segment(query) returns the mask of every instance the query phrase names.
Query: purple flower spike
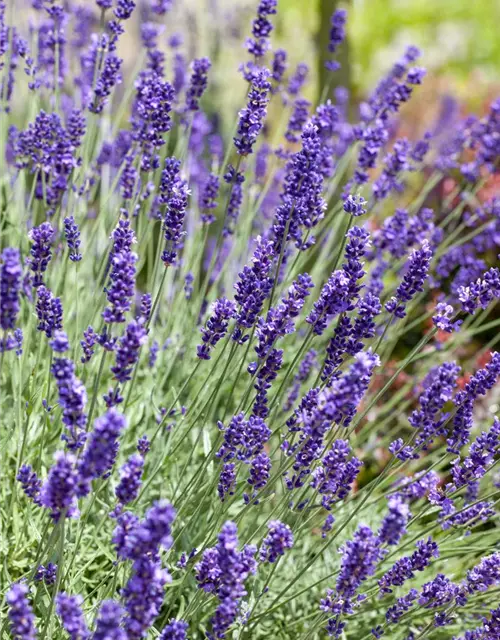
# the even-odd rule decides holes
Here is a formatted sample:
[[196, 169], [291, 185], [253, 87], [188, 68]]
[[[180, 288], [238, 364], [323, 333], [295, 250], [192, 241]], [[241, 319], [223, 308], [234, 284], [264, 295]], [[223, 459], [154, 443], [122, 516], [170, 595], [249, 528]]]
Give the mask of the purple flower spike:
[[125, 313], [131, 309], [133, 295], [134, 297], [137, 255], [129, 251], [125, 250], [113, 254], [111, 262], [110, 283], [106, 290], [106, 294], [109, 305], [104, 311], [102, 315], [106, 323], [120, 323], [125, 322]]
[[22, 270], [19, 251], [14, 248], [5, 248], [0, 257], [0, 328], [6, 331], [14, 329], [18, 314], [20, 309], [19, 298], [22, 281]]
[[348, 541], [342, 549], [342, 564], [335, 589], [328, 589], [326, 597], [320, 601], [320, 609], [332, 616], [327, 627], [327, 633], [340, 637], [337, 631], [342, 631], [344, 624], [340, 620], [340, 614], [353, 612], [353, 599], [362, 583], [374, 573], [378, 562], [381, 557], [381, 553], [377, 538], [369, 527], [361, 525], [356, 531], [352, 540]]
[[71, 640], [85, 640], [90, 638], [90, 633], [86, 624], [84, 616], [81, 607], [83, 599], [80, 595], [72, 596], [62, 592], [56, 595], [56, 613], [61, 619], [62, 625], [69, 636]]
[[102, 71], [97, 81], [94, 93], [93, 103], [88, 107], [91, 112], [98, 114], [102, 112], [115, 85], [120, 83], [122, 79], [120, 71], [123, 60], [112, 53], [106, 57]]
[[37, 636], [37, 631], [35, 625], [35, 617], [31, 606], [28, 600], [29, 589], [27, 585], [23, 583], [13, 583], [6, 595], [6, 600], [8, 608], [8, 614], [12, 636], [16, 640], [36, 640]]
[[122, 504], [126, 504], [136, 499], [138, 495], [142, 482], [142, 475], [144, 464], [144, 459], [142, 455], [133, 454], [120, 469], [120, 481], [115, 490], [115, 494], [120, 502]]
[[134, 561], [131, 577], [121, 592], [126, 613], [124, 623], [124, 629], [128, 640], [139, 640], [147, 635], [147, 632], [159, 614], [164, 599], [165, 585], [172, 580], [166, 570], [162, 569], [160, 563], [147, 557], [143, 557]]
[[95, 632], [92, 636], [92, 640], [127, 640], [127, 635], [125, 631], [121, 626], [121, 622], [124, 615], [124, 611], [121, 605], [113, 600], [104, 600], [100, 606], [96, 624]]
[[259, 558], [261, 562], [266, 562], [273, 563], [277, 561], [280, 556], [284, 555], [285, 551], [293, 547], [294, 540], [292, 532], [289, 526], [277, 520], [268, 523], [268, 535], [264, 538], [262, 546], [259, 553]]
[[44, 332], [48, 338], [52, 338], [55, 332], [62, 329], [63, 310], [60, 298], [54, 297], [51, 291], [43, 285], [40, 285], [37, 291], [36, 311], [38, 319], [38, 324], [37, 329]]
[[381, 594], [390, 593], [393, 591], [393, 587], [401, 586], [408, 580], [412, 579], [417, 571], [423, 571], [430, 563], [432, 559], [439, 557], [439, 550], [437, 544], [430, 538], [426, 541], [418, 541], [416, 545], [417, 549], [411, 556], [402, 558], [393, 565], [390, 570], [386, 572], [378, 582]]
[[221, 502], [224, 502], [226, 496], [234, 495], [234, 488], [236, 480], [236, 465], [233, 463], [225, 463], [221, 472], [218, 485], [218, 492]]
[[208, 361], [211, 357], [210, 352], [226, 334], [229, 322], [234, 316], [236, 312], [236, 305], [231, 301], [226, 298], [222, 298], [215, 301], [212, 308], [212, 313], [207, 322], [206, 326], [201, 328], [203, 345], [198, 345], [197, 350], [197, 357]]
[[396, 296], [392, 297], [385, 305], [387, 311], [394, 314], [398, 318], [404, 318], [406, 314], [406, 304], [413, 299], [417, 292], [423, 292], [423, 284], [427, 278], [431, 260], [433, 255], [428, 241], [425, 239], [420, 250], [416, 250], [412, 253], [408, 262], [408, 266], [402, 282], [398, 287], [396, 291]]
[[274, 53], [272, 68], [272, 78], [276, 85], [272, 91], [275, 92], [279, 86], [282, 81], [284, 75], [288, 66], [287, 61], [287, 54], [285, 50], [281, 49], [277, 49]]
[[134, 367], [138, 361], [141, 347], [147, 341], [147, 332], [142, 321], [138, 321], [132, 320], [126, 327], [124, 335], [120, 338], [118, 346], [116, 350], [116, 360], [115, 365], [111, 369], [115, 379], [122, 384], [131, 379], [132, 372]]
[[268, 16], [273, 15], [277, 13], [277, 0], [260, 0], [257, 12], [257, 18], [253, 20], [252, 29], [253, 38], [249, 38], [246, 43], [249, 53], [257, 59], [263, 57], [270, 47], [270, 37], [273, 27], [272, 23], [268, 20]]
[[113, 468], [118, 450], [118, 439], [121, 433], [126, 426], [126, 418], [114, 409], [110, 410], [95, 421], [94, 428], [88, 438], [84, 452], [78, 463], [78, 487], [77, 491], [78, 497], [82, 497], [90, 493], [92, 480], [106, 475]]
[[269, 81], [270, 73], [267, 69], [263, 68], [255, 71], [252, 78], [252, 84], [248, 96], [248, 105], [240, 112], [240, 116], [237, 133], [234, 139], [234, 143], [237, 151], [240, 156], [246, 156], [252, 153], [254, 145], [261, 130], [262, 130], [267, 112], [267, 107], [271, 85]]
[[70, 346], [67, 334], [63, 331], [59, 330], [55, 330], [53, 338], [49, 343], [54, 352], [59, 353], [63, 353], [68, 350]]
[[350, 214], [355, 217], [356, 217], [366, 214], [366, 208], [367, 202], [360, 196], [348, 195], [343, 204], [343, 208], [345, 212]]
[[402, 537], [406, 532], [406, 526], [412, 515], [408, 506], [398, 495], [391, 497], [388, 501], [388, 512], [381, 525], [378, 535], [381, 544], [393, 545], [397, 545]]
[[70, 253], [70, 260], [74, 262], [79, 262], [82, 258], [79, 248], [81, 244], [79, 227], [78, 227], [73, 216], [64, 218], [64, 232]]
[[254, 558], [256, 551], [255, 547], [246, 546], [239, 552], [238, 547], [237, 527], [235, 523], [228, 521], [224, 525], [218, 537], [218, 542], [215, 547], [205, 550], [201, 561], [195, 567], [198, 586], [208, 592], [214, 592], [218, 599], [219, 603], [212, 620], [213, 631], [215, 638], [220, 639], [225, 638], [225, 633], [237, 618], [240, 600], [247, 594], [244, 584], [250, 574], [255, 573], [257, 564]]
[[159, 640], [187, 640], [187, 631], [189, 626], [187, 622], [180, 620], [171, 619], [162, 632], [160, 636]]
[[[345, 27], [347, 18], [347, 12], [343, 9], [337, 9], [332, 15], [330, 21], [331, 26], [330, 31], [328, 50], [331, 54], [335, 54], [338, 48], [345, 39], [346, 35]], [[340, 68], [340, 64], [334, 60], [330, 60], [325, 63], [326, 68], [334, 72]]]
[[456, 394], [454, 402], [458, 408], [453, 420], [451, 434], [447, 440], [448, 450], [453, 453], [459, 453], [460, 449], [468, 442], [471, 429], [473, 425], [473, 416], [474, 406], [478, 397], [483, 396], [494, 386], [500, 374], [500, 352], [493, 352], [489, 363], [483, 368], [475, 372], [467, 383], [464, 389]]
[[208, 81], [207, 79], [208, 73], [211, 67], [211, 63], [209, 59], [205, 57], [193, 60], [192, 67], [192, 73], [190, 83], [186, 93], [186, 109], [189, 111], [197, 111], [200, 109], [199, 102], [207, 87]]
[[27, 465], [22, 465], [20, 468], [16, 478], [21, 484], [23, 491], [27, 497], [31, 498], [35, 504], [41, 506], [40, 491], [41, 491], [42, 483], [35, 471], [33, 471], [31, 466]]
[[85, 363], [89, 362], [94, 354], [94, 347], [99, 341], [99, 337], [91, 326], [90, 326], [83, 332], [84, 338], [80, 343], [83, 350], [83, 354], [81, 358], [81, 362]]
[[65, 358], [55, 358], [53, 362], [51, 371], [55, 379], [59, 395], [59, 402], [63, 410], [63, 415], [62, 420], [70, 434], [64, 434], [62, 437], [66, 442], [69, 449], [77, 449], [82, 447], [85, 441], [86, 433], [85, 434], [86, 415], [84, 411], [87, 400], [86, 390], [83, 384], [75, 375], [75, 366], [72, 360]]
[[30, 269], [33, 273], [33, 286], [38, 287], [43, 284], [43, 279], [42, 275], [46, 270], [52, 256], [51, 245], [55, 235], [55, 231], [49, 222], [44, 222], [38, 227], [34, 227], [29, 233], [29, 237], [32, 243], [30, 253], [31, 257], [28, 262]]
[[74, 517], [78, 515], [78, 510], [76, 507], [75, 497], [77, 482], [77, 477], [75, 469], [76, 458], [71, 454], [66, 454], [60, 451], [54, 455], [55, 463], [50, 469], [48, 477], [42, 488], [40, 500], [42, 505], [51, 511], [51, 515], [54, 521], [58, 521], [63, 511], [66, 511], [66, 517]]
[[211, 173], [208, 177], [203, 187], [203, 189], [200, 195], [199, 203], [199, 207], [202, 212], [201, 219], [204, 224], [211, 224], [215, 219], [214, 215], [207, 212], [217, 207], [217, 201], [219, 190], [219, 179], [218, 175]]

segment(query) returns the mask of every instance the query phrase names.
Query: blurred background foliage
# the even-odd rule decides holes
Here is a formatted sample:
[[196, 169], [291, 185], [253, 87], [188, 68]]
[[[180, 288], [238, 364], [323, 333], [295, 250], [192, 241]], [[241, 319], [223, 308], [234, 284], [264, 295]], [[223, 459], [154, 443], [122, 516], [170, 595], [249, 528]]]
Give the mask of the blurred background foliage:
[[[280, 0], [281, 23], [278, 28], [278, 36], [288, 34], [283, 44], [295, 44], [290, 53], [294, 56], [301, 51], [305, 59], [309, 57], [307, 49], [317, 57], [317, 68], [321, 68], [321, 60], [325, 51], [325, 24], [335, 7], [344, 7], [349, 11], [348, 29], [349, 47], [350, 87], [355, 97], [365, 95], [381, 75], [401, 53], [408, 44], [415, 44], [424, 51], [423, 64], [428, 68], [433, 82], [439, 82], [441, 92], [446, 90], [455, 95], [472, 110], [480, 110], [485, 100], [491, 97], [491, 92], [498, 88], [500, 77], [500, 0], [356, 0], [337, 2], [330, 0]], [[300, 30], [311, 33], [312, 47], [305, 46], [299, 35]], [[295, 39], [289, 36], [295, 31]]]

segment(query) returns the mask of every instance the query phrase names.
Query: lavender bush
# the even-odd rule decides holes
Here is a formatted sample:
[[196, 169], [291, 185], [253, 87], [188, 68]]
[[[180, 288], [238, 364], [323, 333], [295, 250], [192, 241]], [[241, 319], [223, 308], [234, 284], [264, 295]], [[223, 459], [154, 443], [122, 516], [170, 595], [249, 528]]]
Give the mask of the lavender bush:
[[[13, 3], [0, 2], [0, 382], [1, 450], [1, 638], [95, 640], [215, 638], [358, 638], [490, 640], [500, 637], [500, 556], [498, 528], [500, 421], [498, 417], [500, 363], [497, 302], [500, 296], [500, 203], [487, 190], [500, 166], [500, 101], [493, 102], [485, 117], [456, 121], [444, 114], [419, 140], [399, 136], [399, 112], [425, 80], [418, 49], [409, 47], [360, 106], [356, 122], [347, 120], [348, 93], [335, 85], [336, 57], [346, 37], [346, 11], [333, 13], [327, 66], [331, 79], [318, 106], [311, 105], [306, 64], [289, 65], [287, 51], [272, 47], [278, 1], [256, 0], [251, 23], [239, 22], [246, 48], [241, 50], [240, 111], [223, 108], [217, 88], [229, 61], [209, 48], [189, 51], [171, 25], [172, 0], [106, 0], [86, 1], [32, 0], [25, 23], [19, 25]], [[132, 67], [121, 56], [135, 39], [142, 44]], [[234, 15], [224, 28], [234, 37]]]

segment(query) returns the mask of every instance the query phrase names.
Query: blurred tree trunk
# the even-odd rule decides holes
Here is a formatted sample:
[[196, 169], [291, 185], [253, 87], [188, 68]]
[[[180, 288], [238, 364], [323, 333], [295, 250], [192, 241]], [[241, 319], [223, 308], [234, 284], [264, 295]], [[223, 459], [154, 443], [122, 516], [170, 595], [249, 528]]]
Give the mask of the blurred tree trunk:
[[[323, 99], [332, 98], [334, 89], [340, 85], [350, 90], [351, 69], [349, 63], [349, 44], [347, 40], [341, 45], [335, 59], [341, 64], [341, 68], [337, 71], [333, 73], [325, 68], [325, 62], [331, 58], [328, 50], [330, 27], [330, 20], [331, 16], [336, 9], [341, 7], [345, 8], [349, 11], [350, 2], [344, 0], [340, 3], [339, 0], [319, 0], [319, 28], [317, 36], [318, 82], [318, 88], [317, 99], [318, 103]], [[324, 93], [328, 87], [328, 96], [324, 96]]]

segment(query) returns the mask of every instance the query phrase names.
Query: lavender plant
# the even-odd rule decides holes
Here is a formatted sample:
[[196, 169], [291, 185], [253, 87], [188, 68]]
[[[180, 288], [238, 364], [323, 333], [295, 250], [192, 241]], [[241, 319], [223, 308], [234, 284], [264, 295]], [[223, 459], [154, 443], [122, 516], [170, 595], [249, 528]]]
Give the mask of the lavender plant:
[[[0, 309], [1, 575], [0, 638], [124, 640], [153, 639], [368, 638], [491, 640], [500, 637], [500, 553], [498, 537], [499, 385], [500, 203], [492, 194], [500, 163], [500, 101], [493, 102], [484, 118], [470, 117], [408, 141], [397, 132], [400, 110], [425, 79], [418, 49], [409, 46], [349, 121], [346, 90], [331, 91], [349, 16], [341, 9], [332, 14], [327, 67], [333, 82], [320, 90], [321, 103], [312, 108], [307, 65], [274, 43], [274, 25], [280, 10], [277, 0], [255, 0], [252, 16], [220, 16], [206, 40], [174, 31], [183, 10], [172, 0], [33, 0], [24, 7], [31, 20], [19, 20], [16, 1], [0, 1]], [[224, 104], [218, 85], [232, 58], [217, 54], [221, 27], [229, 40], [244, 33], [239, 110]]]

